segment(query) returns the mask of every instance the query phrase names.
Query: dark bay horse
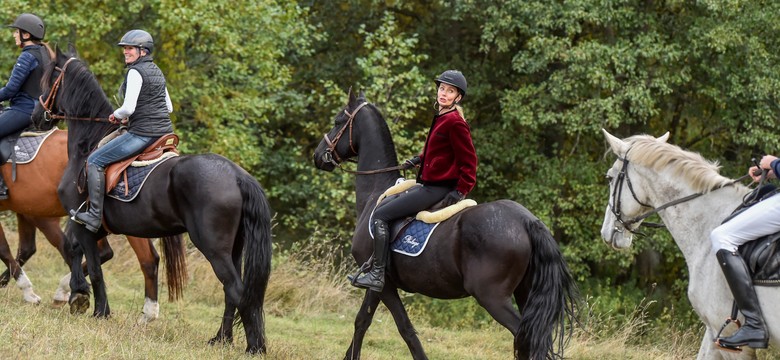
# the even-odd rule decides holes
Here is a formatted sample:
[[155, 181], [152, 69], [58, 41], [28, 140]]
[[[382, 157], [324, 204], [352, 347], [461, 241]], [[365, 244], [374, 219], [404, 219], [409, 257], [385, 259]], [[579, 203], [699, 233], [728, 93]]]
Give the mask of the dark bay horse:
[[[223, 286], [225, 297], [225, 311], [217, 334], [210, 342], [232, 342], [236, 310], [246, 332], [247, 344], [246, 351], [250, 353], [264, 353], [266, 349], [264, 329], [263, 303], [271, 268], [271, 211], [263, 190], [255, 178], [236, 164], [216, 154], [173, 156], [157, 166], [147, 178], [143, 188], [132, 202], [124, 202], [108, 197], [104, 204], [104, 224], [115, 233], [144, 237], [161, 237], [163, 242], [187, 232], [191, 240], [209, 262]], [[63, 54], [58, 48], [55, 60], [43, 76], [50, 81], [43, 89], [42, 101], [33, 113], [33, 121], [42, 129], [66, 118], [68, 125], [68, 163], [58, 188], [59, 198], [67, 209], [76, 209], [86, 200], [87, 194], [78, 190], [79, 175], [83, 173], [87, 157], [105, 135], [118, 127], [105, 121], [114, 110], [95, 77], [71, 47], [70, 54]], [[95, 298], [94, 316], [103, 318], [111, 314], [96, 245], [97, 239], [105, 235], [105, 228], [95, 234], [71, 220], [68, 229], [68, 240], [78, 242], [74, 249], [74, 260], [85, 256]], [[89, 306], [88, 284], [80, 267], [72, 266], [70, 307], [72, 311], [84, 313]], [[52, 107], [43, 109], [43, 102]]]
[[[500, 200], [468, 208], [440, 224], [422, 254], [413, 258], [393, 252], [386, 276], [386, 283], [382, 292], [367, 291], [355, 321], [355, 332], [345, 359], [359, 359], [363, 340], [379, 301], [383, 302], [389, 310], [414, 359], [427, 359], [398, 294], [398, 289], [443, 299], [453, 299], [471, 296], [514, 336], [515, 359], [541, 359], [562, 357], [566, 328], [575, 322], [579, 293], [556, 242], [544, 224], [520, 204], [509, 200]], [[352, 240], [352, 254], [358, 264], [362, 264], [373, 254], [372, 243], [368, 230], [368, 221], [377, 198], [399, 178], [397, 156], [389, 129], [380, 112], [361, 95], [357, 98], [351, 94], [346, 108], [336, 116], [335, 124], [314, 152], [314, 163], [319, 169], [331, 171], [343, 161], [356, 157], [358, 173], [356, 180], [357, 225]], [[513, 296], [517, 307], [512, 304]]]
[[[0, 226], [0, 257], [8, 269], [0, 277], [0, 287], [7, 285], [8, 281], [13, 278], [24, 293], [25, 302], [40, 303], [40, 298], [33, 292], [32, 284], [23, 272], [22, 267], [36, 251], [36, 228], [41, 230], [45, 237], [60, 253], [67, 265], [71, 265], [70, 247], [65, 246], [64, 234], [60, 226], [60, 219], [67, 214], [57, 195], [57, 187], [67, 164], [67, 131], [55, 130], [46, 139], [41, 146], [36, 157], [30, 162], [16, 165], [16, 181], [12, 180], [12, 166], [9, 162], [0, 167], [9, 189], [9, 198], [0, 202], [0, 210], [9, 210], [16, 213], [18, 222], [19, 245], [16, 258], [13, 256], [2, 228]], [[147, 322], [156, 319], [159, 313], [158, 296], [158, 271], [159, 257], [150, 239], [128, 236], [128, 240], [138, 258], [145, 281], [145, 304], [139, 322]], [[169, 294], [173, 297], [179, 297], [186, 273], [184, 265], [185, 253], [181, 243], [172, 243], [167, 245], [164, 252], [167, 260]], [[66, 281], [71, 277], [67, 274], [54, 296], [55, 305], [64, 304], [68, 299], [69, 286]], [[113, 256], [113, 252], [107, 240], [103, 237], [98, 244], [101, 261], [107, 261]]]

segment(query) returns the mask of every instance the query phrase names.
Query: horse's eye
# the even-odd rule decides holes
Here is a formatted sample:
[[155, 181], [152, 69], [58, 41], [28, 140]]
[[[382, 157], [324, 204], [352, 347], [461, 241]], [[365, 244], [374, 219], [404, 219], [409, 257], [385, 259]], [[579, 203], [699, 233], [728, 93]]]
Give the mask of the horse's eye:
[[610, 175], [608, 173], [605, 177], [608, 183], [611, 184], [614, 178]]

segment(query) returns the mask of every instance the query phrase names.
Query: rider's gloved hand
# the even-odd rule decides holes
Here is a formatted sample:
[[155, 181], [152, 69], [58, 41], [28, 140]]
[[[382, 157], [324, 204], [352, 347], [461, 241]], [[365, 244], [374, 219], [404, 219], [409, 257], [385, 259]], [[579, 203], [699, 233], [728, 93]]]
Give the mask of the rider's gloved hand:
[[450, 192], [445, 196], [445, 200], [448, 205], [452, 205], [462, 200], [465, 196], [465, 195], [461, 193], [457, 190], [454, 190]]
[[419, 156], [415, 156], [403, 162], [403, 168], [406, 169], [411, 169], [417, 166], [421, 163], [421, 160]]

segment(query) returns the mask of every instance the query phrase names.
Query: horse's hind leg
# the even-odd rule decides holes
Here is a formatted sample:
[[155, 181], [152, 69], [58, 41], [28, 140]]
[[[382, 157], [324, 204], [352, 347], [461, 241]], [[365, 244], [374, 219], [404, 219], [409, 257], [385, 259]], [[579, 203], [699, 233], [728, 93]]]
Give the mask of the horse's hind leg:
[[[345, 356], [345, 360], [356, 360], [360, 359], [362, 344], [364, 336], [370, 325], [380, 300], [380, 296], [377, 292], [366, 290], [366, 294], [356, 317], [354, 325], [355, 331], [349, 348]], [[390, 291], [386, 289], [385, 291]]]
[[396, 289], [388, 289], [386, 286], [381, 295], [383, 303], [386, 305], [393, 317], [399, 332], [406, 343], [412, 355], [413, 359], [420, 360], [427, 359], [421, 344], [414, 328], [410, 321], [408, 315]]
[[145, 281], [145, 302], [141, 316], [136, 323], [143, 324], [148, 323], [158, 318], [159, 314], [158, 291], [158, 269], [160, 257], [150, 239], [127, 236], [127, 239], [135, 253], [139, 262]]
[[[236, 310], [240, 301], [243, 286], [241, 282], [240, 273], [237, 269], [232, 258], [227, 255], [232, 253], [233, 238], [224, 234], [213, 233], [203, 229], [190, 229], [189, 233], [191, 241], [202, 253], [210, 263], [215, 274], [223, 286], [225, 294], [225, 308], [222, 321], [215, 337], [209, 340], [208, 344], [227, 343], [232, 342], [233, 336], [232, 329]], [[223, 228], [219, 226], [210, 225], [214, 228]]]

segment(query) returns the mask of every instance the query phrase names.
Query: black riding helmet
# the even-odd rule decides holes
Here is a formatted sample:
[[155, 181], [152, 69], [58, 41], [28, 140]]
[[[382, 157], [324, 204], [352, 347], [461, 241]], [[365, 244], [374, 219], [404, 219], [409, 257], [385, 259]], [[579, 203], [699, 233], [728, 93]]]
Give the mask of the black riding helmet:
[[23, 13], [17, 17], [13, 24], [6, 26], [10, 28], [15, 28], [26, 32], [30, 34], [33, 40], [42, 40], [45, 35], [45, 27], [43, 21], [37, 16], [33, 14], [27, 13]]
[[139, 48], [143, 48], [147, 50], [148, 55], [152, 54], [154, 48], [154, 44], [152, 36], [147, 32], [143, 30], [135, 29], [136, 30], [131, 30], [126, 33], [117, 44], [119, 46], [134, 46]]
[[465, 97], [467, 90], [467, 83], [465, 78], [463, 74], [458, 70], [446, 70], [437, 77], [435, 81], [437, 88], [442, 83], [448, 84], [453, 86], [457, 88], [461, 95], [461, 101]]

